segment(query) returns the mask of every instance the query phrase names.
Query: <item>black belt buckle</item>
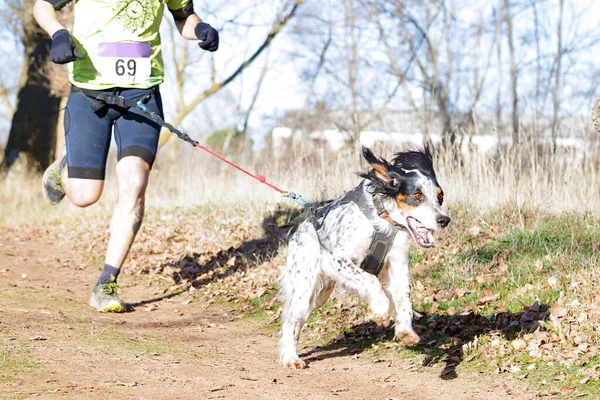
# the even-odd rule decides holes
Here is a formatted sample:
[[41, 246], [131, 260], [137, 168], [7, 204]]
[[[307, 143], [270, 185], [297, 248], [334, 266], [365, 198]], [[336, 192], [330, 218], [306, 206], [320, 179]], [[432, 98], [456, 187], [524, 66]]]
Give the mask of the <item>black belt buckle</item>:
[[126, 100], [124, 97], [120, 96], [115, 96], [114, 99], [115, 99], [114, 101], [117, 106], [124, 108], [126, 107]]
[[93, 102], [94, 103], [90, 102], [90, 109], [95, 113], [96, 113], [106, 106], [106, 104], [104, 101], [100, 100], [92, 100]]

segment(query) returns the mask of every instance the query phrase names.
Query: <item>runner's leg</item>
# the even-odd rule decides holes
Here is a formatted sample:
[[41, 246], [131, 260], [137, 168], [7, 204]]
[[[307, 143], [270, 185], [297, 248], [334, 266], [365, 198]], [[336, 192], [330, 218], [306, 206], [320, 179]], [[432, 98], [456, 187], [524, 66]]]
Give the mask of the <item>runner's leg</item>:
[[64, 125], [66, 140], [66, 152], [48, 167], [44, 173], [42, 180], [42, 189], [45, 200], [52, 205], [56, 205], [66, 196], [74, 204], [80, 207], [86, 207], [96, 202], [99, 198], [103, 190], [106, 160], [110, 143], [112, 123], [111, 117], [118, 117], [119, 113], [113, 110], [103, 109], [97, 114], [90, 109], [90, 103], [84, 95], [73, 90], [69, 96], [65, 112]]
[[141, 225], [144, 213], [145, 194], [150, 170], [150, 166], [141, 158], [134, 156], [129, 156], [120, 160], [116, 166], [119, 188], [119, 195], [117, 204], [111, 221], [110, 232], [110, 237], [106, 255], [105, 264], [119, 270], [123, 264], [128, 252]]
[[[120, 270], [127, 254], [141, 225], [144, 213], [144, 200], [149, 175], [157, 150], [160, 127], [142, 114], [130, 110], [115, 122], [114, 134], [118, 150], [117, 176], [119, 184], [119, 198], [111, 224], [111, 233], [106, 258], [106, 264]], [[161, 116], [163, 115], [160, 93], [157, 87], [152, 98], [146, 104], [147, 108]], [[132, 89], [126, 89], [120, 94], [125, 97], [135, 99], [140, 98], [149, 92], [148, 90]]]
[[[103, 271], [99, 278], [97, 285], [105, 285], [115, 283], [125, 259], [140, 228], [144, 214], [145, 196], [149, 175], [157, 150], [160, 127], [143, 116], [133, 111], [124, 113], [115, 123], [114, 133], [118, 149], [118, 162], [116, 167], [119, 189], [119, 198], [111, 221], [110, 236]], [[157, 89], [155, 95], [147, 104], [148, 109], [162, 116], [162, 103]], [[140, 90], [128, 89], [123, 91], [121, 95], [128, 98], [140, 98], [145, 92]], [[115, 291], [114, 298], [118, 299]], [[107, 311], [118, 311], [112, 310], [101, 309]]]
[[95, 203], [99, 199], [103, 189], [107, 154], [109, 150], [112, 124], [111, 118], [116, 118], [119, 114], [113, 110], [105, 109], [96, 115], [90, 108], [90, 103], [83, 94], [71, 91], [67, 104], [65, 116], [65, 128], [67, 152], [67, 167], [61, 171], [61, 183], [67, 197], [75, 206], [86, 207]]

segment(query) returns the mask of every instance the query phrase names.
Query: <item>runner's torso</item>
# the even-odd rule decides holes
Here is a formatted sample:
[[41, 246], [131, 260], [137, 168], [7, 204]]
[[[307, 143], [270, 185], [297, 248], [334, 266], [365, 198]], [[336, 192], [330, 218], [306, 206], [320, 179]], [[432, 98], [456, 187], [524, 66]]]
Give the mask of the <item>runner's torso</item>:
[[105, 89], [113, 87], [136, 88], [148, 88], [162, 83], [164, 76], [159, 29], [165, 4], [171, 9], [177, 10], [188, 4], [192, 0], [75, 0], [75, 18], [73, 34], [78, 50], [85, 58], [69, 64], [70, 82], [76, 86], [89, 89]]

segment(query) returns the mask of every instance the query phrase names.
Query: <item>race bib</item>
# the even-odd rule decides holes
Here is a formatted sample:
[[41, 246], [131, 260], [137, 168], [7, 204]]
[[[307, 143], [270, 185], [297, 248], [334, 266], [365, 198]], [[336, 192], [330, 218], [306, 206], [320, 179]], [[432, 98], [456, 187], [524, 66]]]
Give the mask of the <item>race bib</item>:
[[133, 85], [146, 82], [150, 79], [151, 69], [150, 57], [151, 47], [149, 43], [137, 43], [125, 42], [123, 43], [100, 43], [98, 49], [98, 57], [96, 63], [96, 70], [104, 82], [109, 82], [119, 86]]

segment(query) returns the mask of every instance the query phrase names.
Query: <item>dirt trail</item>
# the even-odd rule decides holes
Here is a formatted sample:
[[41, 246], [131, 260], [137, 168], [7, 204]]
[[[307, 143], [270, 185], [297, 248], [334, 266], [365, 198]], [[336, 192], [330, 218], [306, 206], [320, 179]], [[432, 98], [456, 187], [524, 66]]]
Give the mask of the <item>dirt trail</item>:
[[234, 314], [234, 310], [228, 305], [207, 305], [194, 301], [188, 303], [179, 296], [161, 298], [141, 279], [124, 273], [121, 292], [129, 303], [137, 303], [134, 312], [120, 315], [97, 314], [87, 306], [88, 296], [97, 273], [96, 269], [77, 269], [77, 251], [68, 243], [46, 237], [29, 237], [26, 231], [1, 229], [0, 237], [0, 398], [34, 398], [207, 399], [474, 399], [534, 398], [533, 394], [524, 392], [519, 382], [507, 377], [460, 370], [458, 378], [448, 381], [440, 379], [440, 367], [424, 367], [398, 357], [334, 353], [314, 354], [308, 369], [297, 371], [285, 370], [276, 363], [278, 331], [272, 327], [265, 327]]

